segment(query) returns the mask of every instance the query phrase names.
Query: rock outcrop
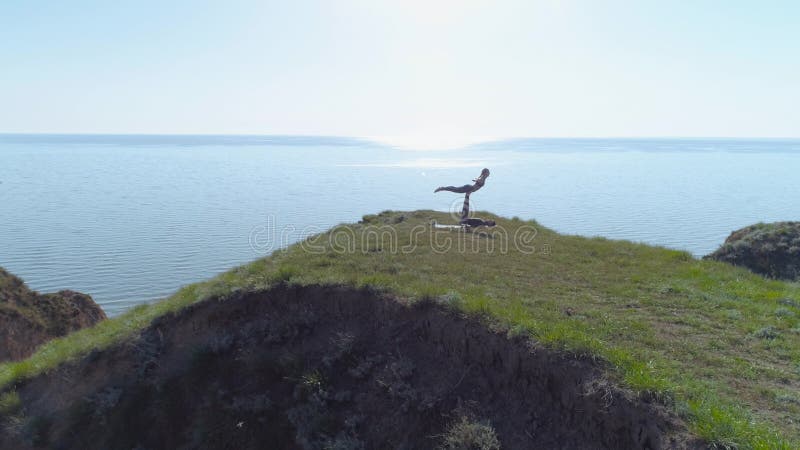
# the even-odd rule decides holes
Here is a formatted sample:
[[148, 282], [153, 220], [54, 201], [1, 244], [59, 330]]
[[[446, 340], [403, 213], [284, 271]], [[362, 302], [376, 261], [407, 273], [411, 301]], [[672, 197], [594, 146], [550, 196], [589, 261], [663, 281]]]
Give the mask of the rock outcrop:
[[95, 324], [106, 317], [102, 310], [89, 295], [67, 290], [49, 294], [40, 294], [29, 289], [21, 279], [0, 268], [0, 361], [25, 358], [34, 352], [38, 346], [49, 340]]
[[800, 280], [800, 222], [779, 222], [770, 224], [759, 223], [733, 232], [719, 249], [705, 258], [721, 261], [748, 268], [752, 271], [772, 278], [790, 280]]

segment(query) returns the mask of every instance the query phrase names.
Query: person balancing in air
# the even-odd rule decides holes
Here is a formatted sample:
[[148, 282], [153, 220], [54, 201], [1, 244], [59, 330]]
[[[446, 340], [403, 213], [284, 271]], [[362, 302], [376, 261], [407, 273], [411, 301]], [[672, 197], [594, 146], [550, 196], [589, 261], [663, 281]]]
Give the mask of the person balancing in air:
[[458, 187], [452, 186], [448, 186], [438, 187], [433, 193], [437, 193], [441, 191], [446, 191], [458, 193], [462, 193], [469, 194], [478, 190], [484, 186], [486, 178], [491, 174], [488, 168], [484, 168], [481, 172], [480, 176], [472, 181], [475, 183], [473, 185], [468, 184]]
[[484, 186], [486, 179], [490, 174], [490, 170], [484, 167], [479, 177], [473, 180], [473, 184], [467, 184], [459, 187], [453, 186], [445, 186], [437, 188], [434, 192], [447, 191], [457, 193], [464, 193], [465, 197], [461, 213], [460, 225], [469, 228], [473, 228], [483, 226], [491, 227], [496, 225], [495, 221], [469, 217], [469, 203], [470, 195]]

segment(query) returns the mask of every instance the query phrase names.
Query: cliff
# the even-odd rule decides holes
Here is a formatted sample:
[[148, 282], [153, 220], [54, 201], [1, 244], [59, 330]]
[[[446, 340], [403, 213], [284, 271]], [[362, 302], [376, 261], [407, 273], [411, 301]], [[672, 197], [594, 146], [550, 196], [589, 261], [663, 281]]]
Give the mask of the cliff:
[[706, 258], [745, 267], [759, 274], [772, 278], [790, 280], [800, 280], [800, 222], [779, 222], [768, 224], [760, 223], [735, 231], [728, 237], [720, 248]]
[[42, 344], [52, 339], [95, 324], [106, 317], [101, 308], [87, 295], [67, 290], [49, 294], [40, 294], [29, 289], [21, 279], [0, 268], [0, 361], [21, 359], [30, 355]]

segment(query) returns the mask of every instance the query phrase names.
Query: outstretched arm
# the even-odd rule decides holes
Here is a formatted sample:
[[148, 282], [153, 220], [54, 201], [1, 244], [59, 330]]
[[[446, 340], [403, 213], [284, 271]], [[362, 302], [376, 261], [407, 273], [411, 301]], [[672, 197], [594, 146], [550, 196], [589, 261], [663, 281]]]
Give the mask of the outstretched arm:
[[470, 192], [474, 192], [480, 189], [485, 183], [486, 179], [489, 175], [490, 174], [489, 170], [485, 168], [481, 172], [480, 176], [475, 179], [473, 179], [474, 184]]

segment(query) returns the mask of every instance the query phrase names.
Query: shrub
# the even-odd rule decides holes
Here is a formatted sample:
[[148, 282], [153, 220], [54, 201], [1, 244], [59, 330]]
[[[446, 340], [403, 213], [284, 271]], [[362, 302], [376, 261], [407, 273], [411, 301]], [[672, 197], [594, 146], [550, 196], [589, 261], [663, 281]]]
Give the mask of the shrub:
[[756, 338], [771, 340], [778, 338], [780, 335], [779, 331], [775, 327], [771, 326], [767, 326], [760, 329], [753, 333]]
[[456, 308], [463, 304], [463, 299], [461, 295], [457, 292], [451, 290], [446, 294], [440, 297], [440, 300], [442, 304], [447, 306]]
[[473, 420], [463, 415], [459, 420], [452, 424], [447, 430], [444, 437], [443, 449], [454, 450], [499, 450], [501, 447], [494, 428], [487, 422], [481, 422]]
[[276, 284], [281, 283], [289, 283], [291, 279], [299, 275], [302, 272], [296, 267], [288, 265], [281, 265], [270, 278], [271, 282]]

